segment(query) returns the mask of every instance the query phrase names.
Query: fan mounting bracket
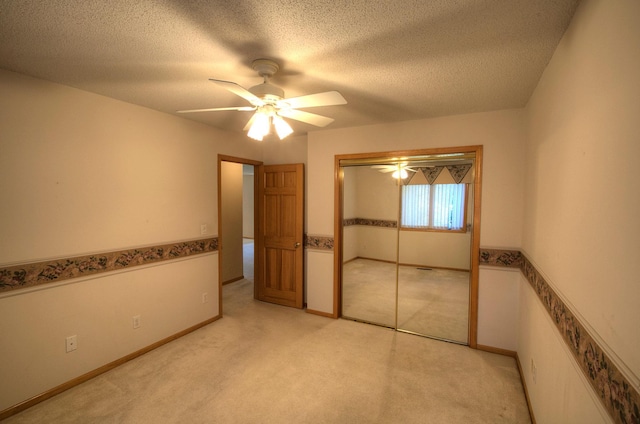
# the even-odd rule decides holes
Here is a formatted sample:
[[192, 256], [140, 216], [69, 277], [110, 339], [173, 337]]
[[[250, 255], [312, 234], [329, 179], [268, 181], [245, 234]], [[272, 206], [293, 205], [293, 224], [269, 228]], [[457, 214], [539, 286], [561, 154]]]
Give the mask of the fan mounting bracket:
[[279, 69], [279, 65], [275, 62], [269, 59], [257, 59], [252, 62], [252, 68], [257, 71], [260, 76], [268, 78], [272, 77]]

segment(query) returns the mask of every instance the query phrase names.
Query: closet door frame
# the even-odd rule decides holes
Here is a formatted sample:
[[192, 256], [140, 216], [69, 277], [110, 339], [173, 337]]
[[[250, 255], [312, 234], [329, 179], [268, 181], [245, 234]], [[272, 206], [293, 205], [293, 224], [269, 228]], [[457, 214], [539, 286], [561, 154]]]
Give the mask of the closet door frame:
[[478, 145], [468, 146], [426, 149], [402, 151], [376, 152], [335, 155], [334, 186], [334, 282], [333, 317], [340, 318], [342, 309], [342, 270], [343, 244], [343, 184], [344, 178], [342, 170], [342, 161], [355, 160], [378, 160], [382, 158], [396, 161], [406, 157], [467, 153], [475, 153], [474, 179], [473, 184], [474, 200], [472, 221], [470, 285], [469, 302], [469, 323], [468, 346], [477, 349], [478, 298], [479, 286], [479, 258], [481, 211], [483, 145]]

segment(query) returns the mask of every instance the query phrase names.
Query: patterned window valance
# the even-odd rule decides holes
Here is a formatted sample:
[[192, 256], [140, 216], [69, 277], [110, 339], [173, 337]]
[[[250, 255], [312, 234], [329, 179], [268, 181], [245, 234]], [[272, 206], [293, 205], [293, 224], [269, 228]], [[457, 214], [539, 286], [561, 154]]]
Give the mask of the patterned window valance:
[[423, 174], [427, 180], [427, 181], [429, 185], [433, 184], [439, 175], [444, 167], [442, 166], [434, 166], [436, 167], [420, 168], [419, 169]]
[[[449, 165], [426, 167], [417, 167], [418, 171], [423, 175], [428, 185], [433, 185], [441, 174], [442, 170], [446, 168], [456, 184], [460, 184], [467, 175], [473, 164], [461, 164], [459, 165]], [[407, 178], [403, 179], [403, 182], [406, 186], [410, 184], [417, 172], [415, 173], [411, 173]], [[424, 180], [420, 178], [421, 182], [414, 181], [414, 184], [424, 184]]]
[[462, 164], [460, 165], [447, 165], [446, 167], [456, 183], [459, 184], [464, 178], [468, 172], [471, 168], [472, 164]]

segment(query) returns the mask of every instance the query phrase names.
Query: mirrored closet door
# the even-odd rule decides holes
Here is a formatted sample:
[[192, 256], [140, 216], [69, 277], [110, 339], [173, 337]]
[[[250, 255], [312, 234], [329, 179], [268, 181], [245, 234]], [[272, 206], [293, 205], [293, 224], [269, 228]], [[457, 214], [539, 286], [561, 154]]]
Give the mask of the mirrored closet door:
[[475, 155], [468, 153], [454, 154], [424, 155], [399, 158], [373, 158], [344, 160], [340, 162], [342, 178], [342, 294], [342, 317], [384, 326], [403, 331], [463, 344], [469, 343], [471, 261], [474, 200]]
[[371, 165], [344, 167], [344, 210], [343, 233], [342, 316], [388, 327], [396, 328], [397, 259], [398, 241], [397, 225], [398, 207], [398, 182], [386, 173], [382, 173]]

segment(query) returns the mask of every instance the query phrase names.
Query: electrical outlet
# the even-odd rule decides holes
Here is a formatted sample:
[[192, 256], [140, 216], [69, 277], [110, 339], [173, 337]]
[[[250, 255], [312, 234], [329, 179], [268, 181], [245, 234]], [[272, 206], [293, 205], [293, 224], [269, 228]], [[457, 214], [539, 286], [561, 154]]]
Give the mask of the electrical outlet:
[[136, 329], [140, 327], [141, 323], [141, 315], [137, 315], [132, 317], [133, 323], [133, 328]]
[[208, 228], [207, 224], [201, 224], [201, 235], [206, 235], [208, 232]]
[[202, 303], [207, 303], [208, 301], [208, 293], [202, 293]]
[[77, 335], [73, 335], [66, 338], [66, 352], [68, 353], [77, 349]]

